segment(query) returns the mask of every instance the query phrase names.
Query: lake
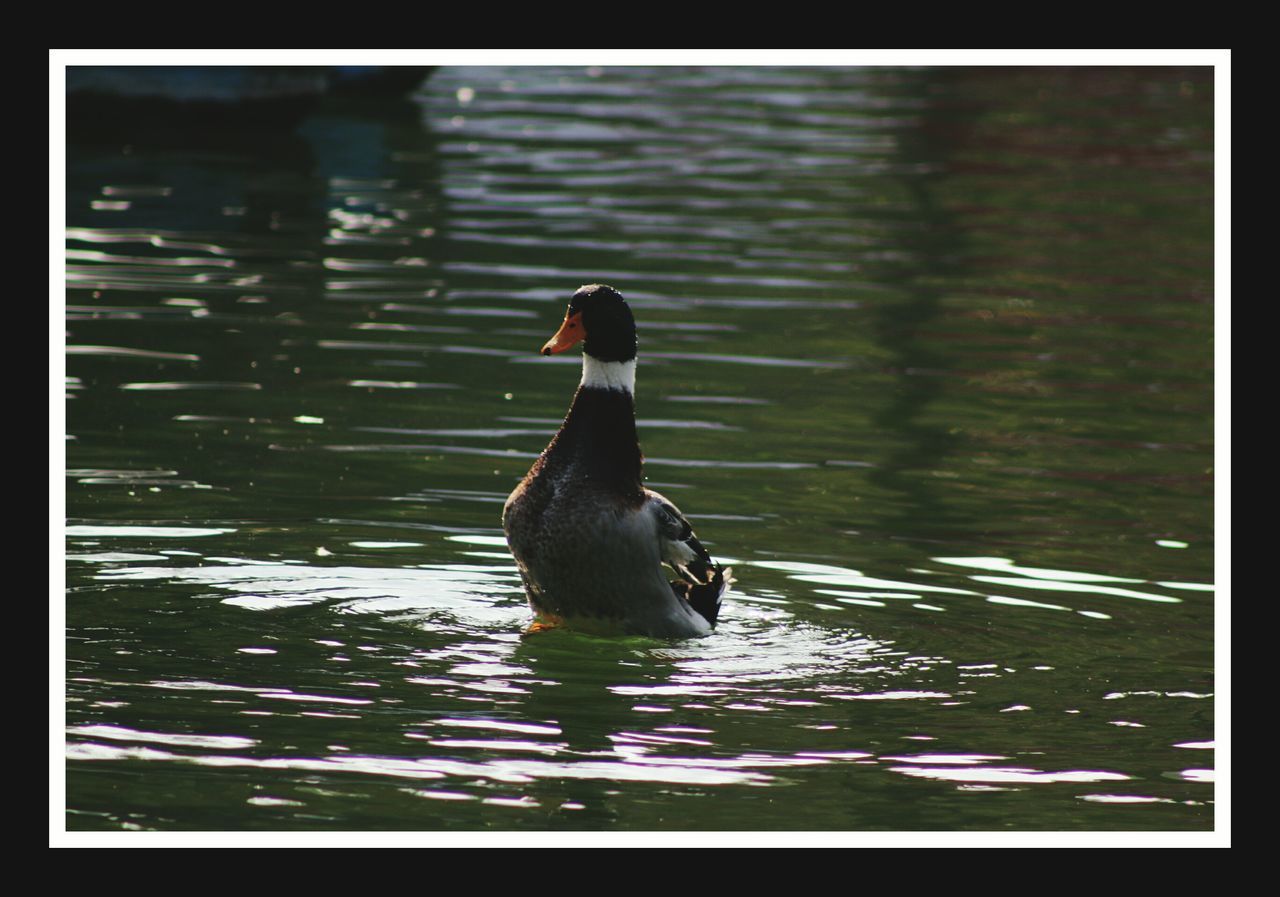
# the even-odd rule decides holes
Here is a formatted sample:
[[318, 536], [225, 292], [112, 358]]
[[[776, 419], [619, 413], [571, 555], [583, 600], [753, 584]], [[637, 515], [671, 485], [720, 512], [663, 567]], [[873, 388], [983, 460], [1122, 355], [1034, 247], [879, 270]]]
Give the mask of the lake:
[[[502, 831], [1209, 832], [1215, 827], [1213, 68], [540, 67], [441, 67], [407, 98], [328, 96], [294, 123], [179, 122], [159, 114], [69, 127], [66, 182], [66, 828], [71, 831]], [[498, 521], [504, 499], [557, 429], [579, 378], [579, 352], [539, 356], [576, 287], [608, 282], [627, 297], [640, 324], [637, 411], [648, 484], [674, 500], [737, 580], [710, 638], [671, 642], [554, 631], [526, 634], [531, 617]]]

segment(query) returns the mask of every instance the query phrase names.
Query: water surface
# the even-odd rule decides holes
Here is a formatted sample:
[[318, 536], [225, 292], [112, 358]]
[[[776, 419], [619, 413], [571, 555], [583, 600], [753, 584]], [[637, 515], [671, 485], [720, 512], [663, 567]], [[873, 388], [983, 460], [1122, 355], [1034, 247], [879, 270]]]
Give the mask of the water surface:
[[[330, 100], [294, 129], [168, 129], [160, 119], [71, 132], [67, 179], [67, 828], [74, 830], [1207, 830], [1214, 827], [1212, 77], [1210, 69], [540, 68], [441, 68], [410, 100]], [[712, 638], [679, 642], [522, 632], [530, 619], [497, 519], [505, 496], [557, 428], [578, 377], [577, 358], [537, 356], [576, 286], [598, 280], [621, 290], [640, 320], [638, 415], [649, 483], [676, 502], [739, 579]]]

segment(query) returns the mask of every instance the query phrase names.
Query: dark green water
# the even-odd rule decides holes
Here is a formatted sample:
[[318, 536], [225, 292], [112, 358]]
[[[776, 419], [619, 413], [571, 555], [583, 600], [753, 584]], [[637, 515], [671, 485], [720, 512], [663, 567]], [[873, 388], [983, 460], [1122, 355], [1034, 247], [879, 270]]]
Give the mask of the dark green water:
[[[410, 101], [330, 101], [292, 130], [172, 127], [153, 121], [71, 134], [67, 177], [67, 828], [74, 830], [1207, 830], [1214, 827], [1212, 73], [1207, 69], [443, 69]], [[714, 637], [678, 643], [522, 632], [530, 617], [498, 524], [502, 500], [555, 430], [578, 380], [578, 356], [538, 357], [575, 287], [600, 280], [623, 291], [641, 323], [638, 407], [649, 482], [677, 502], [739, 578]]]

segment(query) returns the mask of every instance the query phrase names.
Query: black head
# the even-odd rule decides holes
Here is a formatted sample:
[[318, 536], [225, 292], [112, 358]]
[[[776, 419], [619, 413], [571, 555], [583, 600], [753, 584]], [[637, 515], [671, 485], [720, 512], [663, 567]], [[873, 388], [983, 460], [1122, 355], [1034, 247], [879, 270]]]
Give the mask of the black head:
[[555, 336], [544, 345], [542, 353], [547, 355], [562, 352], [578, 342], [584, 341], [584, 352], [601, 361], [612, 362], [630, 361], [636, 357], [637, 340], [634, 316], [620, 293], [607, 285], [591, 284], [579, 288], [572, 297], [563, 323]]

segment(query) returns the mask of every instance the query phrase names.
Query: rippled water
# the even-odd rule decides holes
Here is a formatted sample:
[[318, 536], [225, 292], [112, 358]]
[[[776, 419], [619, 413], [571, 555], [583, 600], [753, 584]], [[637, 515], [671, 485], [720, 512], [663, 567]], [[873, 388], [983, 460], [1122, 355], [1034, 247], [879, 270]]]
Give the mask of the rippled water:
[[[1212, 73], [1206, 69], [542, 69], [440, 68], [410, 101], [331, 99], [294, 129], [167, 127], [161, 119], [70, 129], [67, 186], [67, 827], [71, 829], [968, 830], [1206, 830], [1214, 827]], [[498, 523], [502, 500], [558, 426], [578, 377], [576, 356], [537, 356], [577, 285], [610, 282], [630, 300], [641, 326], [638, 413], [649, 482], [677, 502], [739, 579], [712, 638], [671, 643], [557, 632], [523, 634], [530, 617]]]

